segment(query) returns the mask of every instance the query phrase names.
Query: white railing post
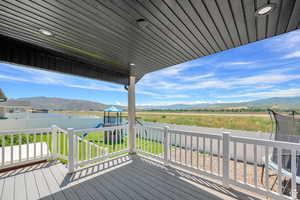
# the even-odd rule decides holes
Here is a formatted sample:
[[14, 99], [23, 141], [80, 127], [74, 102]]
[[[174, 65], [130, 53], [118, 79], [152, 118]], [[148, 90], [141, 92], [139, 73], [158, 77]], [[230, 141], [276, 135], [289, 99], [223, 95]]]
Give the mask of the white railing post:
[[68, 130], [68, 172], [71, 173], [74, 171], [74, 165], [75, 167], [74, 160], [74, 130], [75, 129], [71, 128], [66, 129]]
[[169, 140], [168, 133], [169, 127], [165, 126], [167, 127], [164, 127], [164, 142], [163, 140], [164, 144], [164, 163], [166, 166], [168, 162], [169, 146]]
[[52, 157], [54, 160], [57, 156], [57, 127], [54, 125], [53, 124], [51, 128], [52, 130], [51, 129], [52, 137]]
[[230, 142], [229, 137], [229, 133], [227, 132], [223, 132], [223, 185], [226, 187], [230, 186], [229, 185], [229, 149], [230, 147], [229, 140]]

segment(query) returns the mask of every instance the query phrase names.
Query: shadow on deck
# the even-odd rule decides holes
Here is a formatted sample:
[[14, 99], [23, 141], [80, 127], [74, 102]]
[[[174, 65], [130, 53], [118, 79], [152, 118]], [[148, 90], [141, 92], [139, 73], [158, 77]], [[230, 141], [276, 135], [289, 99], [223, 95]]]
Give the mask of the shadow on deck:
[[121, 200], [126, 199], [172, 199], [176, 200], [195, 199], [257, 199], [257, 198], [230, 188], [226, 188], [221, 185], [211, 181], [178, 169], [163, 166], [161, 163], [138, 156], [124, 156], [118, 158], [91, 166], [77, 171], [71, 175], [67, 174], [67, 168], [62, 164], [58, 162], [49, 162], [0, 174], [0, 185], [1, 199], [9, 200], [12, 199], [57, 199], [61, 200], [68, 199], [84, 199], [88, 200], [103, 199]]

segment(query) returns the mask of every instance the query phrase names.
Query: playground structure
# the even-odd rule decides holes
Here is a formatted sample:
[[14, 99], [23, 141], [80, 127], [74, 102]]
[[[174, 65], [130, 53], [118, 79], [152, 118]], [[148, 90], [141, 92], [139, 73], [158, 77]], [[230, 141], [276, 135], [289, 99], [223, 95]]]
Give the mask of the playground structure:
[[[123, 122], [122, 115], [123, 110], [114, 106], [111, 106], [111, 107], [104, 109], [103, 120], [102, 127], [109, 127], [118, 126], [122, 125]], [[111, 144], [114, 142], [119, 143], [123, 143], [123, 137], [125, 136], [121, 129], [119, 134], [117, 129], [113, 130], [115, 131], [105, 131], [104, 133], [104, 137], [103, 139], [105, 144]]]

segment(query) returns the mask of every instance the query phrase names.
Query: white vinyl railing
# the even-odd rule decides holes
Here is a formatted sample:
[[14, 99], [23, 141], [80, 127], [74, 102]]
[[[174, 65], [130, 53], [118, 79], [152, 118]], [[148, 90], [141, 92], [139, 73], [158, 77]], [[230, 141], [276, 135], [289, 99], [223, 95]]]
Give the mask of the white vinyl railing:
[[0, 169], [7, 168], [38, 161], [50, 159], [61, 159], [67, 161], [70, 172], [74, 171], [74, 169], [84, 165], [118, 155], [123, 153], [128, 152], [127, 139], [127, 126], [119, 126], [107, 128], [83, 129], [78, 130], [70, 129], [65, 130], [53, 125], [51, 128], [28, 129], [22, 130], [4, 131], [0, 132]]
[[[228, 133], [216, 134], [183, 131], [170, 129], [168, 128], [135, 126], [135, 146], [138, 153], [153, 157], [164, 162], [167, 165], [173, 165], [223, 181], [223, 185], [228, 186], [233, 185], [275, 199], [297, 199], [297, 185], [300, 181], [300, 177], [297, 177], [297, 160], [300, 150], [300, 144], [232, 136]], [[0, 132], [0, 169], [1, 169], [40, 160], [61, 158], [68, 162], [69, 172], [73, 172], [76, 168], [108, 158], [123, 154], [128, 152], [128, 126], [122, 126], [76, 130], [72, 129], [64, 130], [52, 125], [52, 128], [31, 129]], [[290, 169], [283, 169], [282, 162], [282, 152], [289, 152], [291, 166]], [[274, 162], [270, 161], [276, 156], [278, 165], [274, 166]], [[264, 169], [262, 165], [266, 166]]]
[[[222, 180], [224, 186], [228, 186], [232, 185], [275, 199], [297, 199], [297, 183], [300, 178], [296, 176], [297, 166], [296, 160], [297, 156], [297, 152], [300, 152], [300, 144], [291, 143], [268, 140], [264, 140], [231, 136], [230, 133], [215, 134], [211, 134], [173, 130], [167, 128], [141, 127], [137, 126], [135, 129], [136, 137], [136, 146], [137, 152], [163, 161], [168, 165], [170, 164], [217, 179]], [[291, 151], [291, 169], [283, 169], [281, 165], [282, 158], [281, 155], [282, 150]], [[269, 167], [274, 149], [280, 153], [276, 154], [278, 161], [278, 168]], [[243, 155], [243, 159], [237, 156], [238, 153]], [[250, 156], [254, 162], [248, 162]], [[286, 180], [287, 185], [283, 185], [283, 180]], [[262, 163], [257, 161], [262, 159]], [[266, 166], [264, 169], [263, 164]]]
[[83, 129], [79, 130], [68, 129], [68, 134], [69, 142], [68, 151], [69, 171], [71, 172], [80, 166], [85, 165], [92, 163], [111, 157], [122, 154], [128, 152], [128, 148], [127, 139], [128, 135], [127, 131], [128, 127], [126, 126], [117, 126], [113, 127], [101, 128]]
[[53, 147], [52, 143], [53, 139], [52, 140], [54, 129], [52, 128], [42, 128], [38, 129], [28, 129], [22, 130], [6, 131], [0, 132], [0, 142], [1, 146], [0, 151], [0, 161], [1, 169], [18, 165], [25, 164], [30, 162], [48, 159], [52, 156], [51, 150]]

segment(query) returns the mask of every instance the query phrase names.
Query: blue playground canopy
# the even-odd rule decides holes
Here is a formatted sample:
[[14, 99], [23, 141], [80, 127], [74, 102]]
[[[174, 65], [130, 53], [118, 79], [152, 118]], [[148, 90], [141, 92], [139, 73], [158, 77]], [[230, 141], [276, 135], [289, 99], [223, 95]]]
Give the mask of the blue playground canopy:
[[123, 110], [114, 106], [112, 106], [103, 110], [105, 111], [103, 112], [123, 112]]

